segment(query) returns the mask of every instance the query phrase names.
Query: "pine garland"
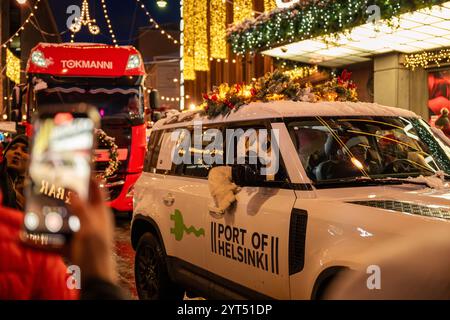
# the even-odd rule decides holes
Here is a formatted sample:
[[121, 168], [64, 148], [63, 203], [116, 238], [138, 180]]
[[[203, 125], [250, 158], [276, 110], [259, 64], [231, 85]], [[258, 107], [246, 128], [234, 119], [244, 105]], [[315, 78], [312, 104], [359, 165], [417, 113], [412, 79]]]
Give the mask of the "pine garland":
[[97, 178], [102, 179], [108, 178], [114, 174], [117, 170], [119, 166], [120, 162], [118, 159], [118, 147], [115, 142], [115, 138], [108, 136], [104, 131], [100, 129], [96, 129], [95, 132], [98, 138], [99, 142], [109, 148], [109, 158], [110, 158], [108, 166], [103, 173], [97, 175]]
[[231, 45], [233, 52], [243, 54], [295, 42], [326, 35], [333, 37], [340, 33], [349, 33], [353, 28], [367, 23], [369, 16], [365, 10], [371, 5], [376, 5], [380, 8], [381, 18], [387, 20], [388, 25], [394, 28], [396, 24], [396, 19], [399, 15], [446, 2], [446, 0], [395, 0], [391, 1], [379, 0], [347, 0], [343, 1], [321, 0], [302, 0], [291, 7], [282, 9], [278, 9], [261, 14], [257, 19], [248, 19], [239, 24], [230, 27], [227, 31], [227, 40]]
[[263, 102], [285, 100], [310, 102], [327, 101], [357, 101], [356, 85], [350, 79], [351, 73], [345, 70], [340, 76], [332, 79], [323, 84], [312, 86], [311, 84], [301, 85], [298, 81], [299, 79], [291, 77], [289, 72], [282, 72], [277, 70], [267, 74], [248, 85], [242, 84], [236, 84], [232, 86], [224, 84], [214, 88], [212, 92], [203, 95], [204, 101], [202, 107], [210, 119], [221, 115], [225, 116], [245, 105], [250, 103], [259, 101]]

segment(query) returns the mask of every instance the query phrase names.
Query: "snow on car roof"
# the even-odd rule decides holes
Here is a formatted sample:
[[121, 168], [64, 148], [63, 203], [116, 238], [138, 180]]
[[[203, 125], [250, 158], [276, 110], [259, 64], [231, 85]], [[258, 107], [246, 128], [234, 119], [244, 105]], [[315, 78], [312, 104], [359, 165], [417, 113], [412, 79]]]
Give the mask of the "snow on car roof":
[[154, 129], [174, 127], [179, 127], [181, 124], [186, 125], [194, 121], [201, 121], [205, 124], [221, 123], [241, 121], [269, 119], [276, 118], [301, 117], [313, 117], [320, 116], [324, 117], [337, 116], [387, 116], [411, 118], [420, 118], [414, 112], [404, 109], [380, 105], [376, 103], [358, 102], [319, 102], [315, 103], [307, 102], [285, 101], [274, 101], [270, 102], [254, 102], [244, 106], [226, 116], [219, 116], [209, 120], [206, 115], [201, 115], [199, 111], [196, 111], [184, 113], [172, 114], [165, 118], [160, 120], [155, 124]]

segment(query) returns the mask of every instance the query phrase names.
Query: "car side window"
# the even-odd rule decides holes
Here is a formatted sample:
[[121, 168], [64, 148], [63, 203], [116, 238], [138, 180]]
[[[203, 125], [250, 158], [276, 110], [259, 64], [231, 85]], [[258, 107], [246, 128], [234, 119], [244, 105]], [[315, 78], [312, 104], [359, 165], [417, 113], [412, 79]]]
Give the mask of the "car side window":
[[225, 134], [227, 138], [226, 154], [225, 155], [227, 164], [250, 164], [264, 176], [264, 182], [262, 186], [278, 186], [289, 182], [287, 174], [278, 147], [273, 139], [271, 130], [264, 126], [257, 125], [249, 126], [244, 125], [237, 127], [231, 127], [227, 129]]
[[155, 131], [150, 134], [150, 138], [148, 143], [147, 154], [145, 159], [144, 170], [147, 172], [152, 172], [156, 170], [157, 158], [158, 160], [159, 153], [161, 146], [161, 142], [162, 132], [161, 130], [159, 131]]
[[216, 127], [203, 127], [200, 129], [195, 130], [192, 128], [185, 128], [183, 134], [183, 139], [179, 139], [176, 146], [178, 156], [183, 158], [182, 163], [175, 165], [172, 171], [173, 174], [191, 177], [203, 178], [207, 178], [210, 169], [214, 166], [223, 164], [223, 161], [217, 162], [223, 152], [223, 143], [219, 142], [222, 140], [222, 132]]

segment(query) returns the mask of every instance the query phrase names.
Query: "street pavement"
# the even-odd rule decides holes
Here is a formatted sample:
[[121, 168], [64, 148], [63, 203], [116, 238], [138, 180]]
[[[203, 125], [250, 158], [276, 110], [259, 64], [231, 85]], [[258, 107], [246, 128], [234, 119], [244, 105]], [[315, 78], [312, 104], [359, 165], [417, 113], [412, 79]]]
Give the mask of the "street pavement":
[[[128, 292], [131, 299], [138, 299], [135, 283], [134, 272], [134, 262], [135, 252], [132, 247], [130, 234], [131, 230], [129, 217], [116, 216], [115, 237], [115, 255], [119, 276], [119, 285], [127, 292]], [[189, 298], [185, 295], [184, 300], [203, 300], [203, 298]]]
[[115, 240], [115, 253], [117, 264], [119, 276], [119, 282], [120, 286], [130, 294], [131, 299], [138, 299], [135, 283], [134, 274], [134, 261], [135, 253], [131, 245], [130, 234], [130, 221], [128, 218], [116, 217]]

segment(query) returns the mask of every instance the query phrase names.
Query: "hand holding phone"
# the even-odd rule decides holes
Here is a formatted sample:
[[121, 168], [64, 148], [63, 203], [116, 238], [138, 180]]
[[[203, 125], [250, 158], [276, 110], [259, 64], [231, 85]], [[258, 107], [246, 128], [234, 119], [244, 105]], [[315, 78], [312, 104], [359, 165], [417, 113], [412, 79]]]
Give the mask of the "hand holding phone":
[[29, 182], [26, 195], [27, 199], [25, 209], [23, 240], [27, 243], [47, 249], [56, 250], [62, 249], [69, 241], [73, 233], [80, 229], [80, 219], [71, 213], [70, 203], [71, 193], [75, 192], [82, 201], [87, 201], [89, 194], [89, 188], [92, 169], [92, 159], [95, 142], [94, 133], [98, 120], [93, 110], [86, 112], [40, 112], [38, 117], [33, 126], [34, 132], [32, 141], [31, 158], [29, 170]]

